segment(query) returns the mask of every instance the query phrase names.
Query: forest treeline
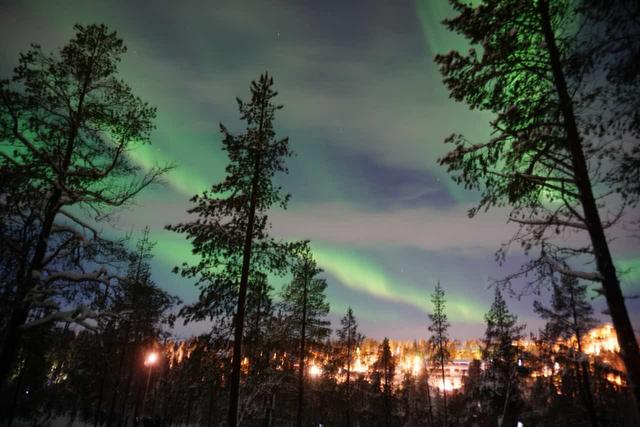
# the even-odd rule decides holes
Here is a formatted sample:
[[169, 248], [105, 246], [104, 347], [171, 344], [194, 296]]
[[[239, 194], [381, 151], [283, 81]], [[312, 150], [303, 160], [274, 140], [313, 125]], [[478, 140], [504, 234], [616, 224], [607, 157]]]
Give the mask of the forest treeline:
[[[154, 245], [146, 229], [138, 239], [106, 237], [118, 213], [163, 179], [175, 165], [139, 166], [129, 153], [152, 140], [156, 111], [118, 76], [118, 65], [126, 50], [124, 41], [104, 25], [76, 25], [74, 37], [57, 52], [46, 52], [37, 44], [21, 55], [11, 77], [0, 81], [0, 417], [9, 424], [25, 420], [43, 426], [58, 417], [101, 425], [129, 425], [140, 416], [156, 416], [164, 424], [238, 425], [505, 425], [637, 425], [640, 396], [640, 352], [610, 244], [625, 227], [637, 227], [633, 217], [640, 193], [640, 20], [640, 6], [636, 1], [485, 0], [476, 5], [450, 0], [455, 16], [442, 23], [473, 46], [466, 52], [454, 51], [434, 57], [452, 98], [493, 114], [491, 138], [480, 142], [455, 133], [445, 141], [455, 147], [439, 160], [458, 183], [481, 194], [470, 217], [495, 207], [510, 207], [509, 221], [519, 224], [519, 230], [496, 254], [501, 263], [512, 245], [520, 245], [530, 260], [518, 272], [495, 283], [495, 299], [487, 315], [481, 357], [471, 363], [463, 388], [440, 393], [427, 377], [440, 375], [445, 391], [445, 369], [451, 361], [445, 291], [438, 282], [431, 296], [433, 309], [428, 318], [428, 369], [395, 383], [396, 363], [387, 339], [381, 343], [375, 363], [366, 375], [351, 370], [362, 339], [353, 310], [348, 309], [334, 338], [327, 317], [326, 284], [308, 241], [289, 241], [270, 237], [269, 210], [288, 207], [289, 195], [273, 179], [286, 171], [292, 149], [288, 139], [275, 135], [276, 95], [273, 78], [265, 72], [251, 83], [249, 99], [236, 101], [245, 130], [236, 134], [221, 124], [222, 146], [228, 160], [223, 179], [191, 199], [186, 222], [166, 226], [190, 242], [195, 261], [177, 265], [173, 272], [199, 288], [198, 300], [185, 305], [152, 280], [150, 265]], [[582, 340], [595, 322], [587, 290], [604, 297], [620, 350], [606, 359], [586, 354]], [[536, 351], [522, 349], [523, 329], [501, 295], [505, 292], [551, 294], [551, 301], [536, 301], [533, 308], [547, 323], [535, 336]], [[188, 357], [173, 361], [170, 332], [174, 322], [208, 322], [209, 332], [188, 342]], [[322, 369], [311, 376], [310, 355], [321, 355]], [[272, 278], [281, 276], [287, 284], [276, 293]]]

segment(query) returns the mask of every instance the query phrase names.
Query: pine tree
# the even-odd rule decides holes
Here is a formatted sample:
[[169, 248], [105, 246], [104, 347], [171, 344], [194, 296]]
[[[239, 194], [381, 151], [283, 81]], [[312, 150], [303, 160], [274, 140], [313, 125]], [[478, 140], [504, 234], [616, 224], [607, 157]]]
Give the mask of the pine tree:
[[[589, 414], [590, 420], [593, 426], [599, 425], [591, 388], [589, 362], [587, 356], [583, 351], [583, 339], [586, 333], [597, 324], [596, 320], [593, 316], [593, 309], [587, 300], [587, 289], [585, 285], [580, 284], [575, 277], [563, 275], [559, 284], [553, 279], [552, 284], [551, 306], [547, 308], [538, 301], [534, 301], [534, 311], [547, 321], [544, 329], [541, 333], [546, 341], [561, 346], [561, 350], [566, 354], [568, 361], [575, 365], [575, 370], [581, 384], [580, 393]], [[571, 343], [569, 349], [563, 349], [567, 342]]]
[[246, 133], [233, 136], [224, 125], [220, 125], [223, 137], [223, 146], [229, 158], [225, 179], [202, 194], [194, 196], [191, 200], [195, 205], [189, 212], [199, 217], [192, 222], [168, 226], [169, 230], [186, 234], [193, 247], [192, 252], [200, 257], [199, 263], [192, 265], [185, 265], [175, 270], [186, 277], [198, 277], [201, 291], [198, 302], [183, 312], [189, 320], [209, 319], [224, 323], [233, 318], [233, 351], [230, 381], [230, 396], [228, 418], [229, 427], [236, 427], [238, 423], [238, 407], [241, 365], [247, 295], [249, 283], [260, 283], [261, 274], [268, 272], [283, 273], [287, 265], [287, 259], [293, 245], [280, 243], [270, 238], [267, 233], [269, 226], [267, 212], [274, 205], [286, 206], [289, 196], [273, 183], [275, 173], [287, 172], [285, 159], [291, 155], [287, 138], [277, 140], [274, 128], [275, 112], [282, 107], [273, 103], [273, 98], [278, 94], [273, 89], [273, 79], [266, 73], [250, 84], [251, 100], [247, 103], [237, 99], [241, 119], [247, 123]]
[[[175, 320], [174, 308], [181, 303], [180, 299], [159, 288], [152, 278], [150, 262], [153, 258], [153, 248], [156, 244], [149, 238], [149, 228], [145, 227], [142, 235], [136, 244], [135, 251], [130, 254], [127, 272], [124, 282], [113, 303], [113, 311], [123, 313], [116, 321], [110, 320], [101, 324], [105, 341], [109, 338], [117, 344], [114, 348], [105, 350], [119, 357], [117, 366], [111, 368], [105, 362], [105, 369], [112, 368], [116, 370], [104, 373], [114, 378], [114, 384], [106, 420], [107, 427], [112, 425], [117, 410], [116, 405], [120, 399], [122, 408], [126, 411], [135, 369], [135, 362], [141, 358], [143, 350], [152, 347], [155, 342], [169, 336], [164, 327], [172, 327]], [[119, 389], [124, 378], [124, 390]]]
[[470, 425], [478, 420], [479, 415], [478, 410], [478, 403], [481, 402], [482, 384], [482, 375], [481, 362], [477, 359], [473, 359], [470, 363], [467, 371], [467, 375], [464, 377], [463, 390], [463, 398], [466, 404], [462, 416], [465, 422]]
[[355, 352], [364, 339], [364, 336], [358, 332], [358, 324], [355, 318], [351, 307], [348, 307], [347, 313], [345, 315], [341, 320], [341, 329], [336, 330], [339, 340], [339, 344], [344, 352], [344, 362], [346, 362], [346, 377], [345, 384], [347, 396], [346, 426], [350, 427], [351, 423], [351, 370]]
[[247, 329], [244, 339], [246, 342], [247, 352], [251, 364], [250, 368], [253, 373], [258, 373], [266, 368], [269, 362], [269, 356], [271, 352], [271, 344], [269, 341], [270, 328], [274, 314], [274, 304], [272, 298], [273, 288], [269, 283], [265, 274], [257, 274], [255, 278], [249, 285], [247, 297], [247, 306], [246, 319]]
[[393, 382], [395, 374], [396, 365], [396, 361], [390, 347], [389, 339], [385, 337], [378, 349], [377, 359], [373, 366], [375, 375], [379, 377], [380, 385], [382, 388], [383, 405], [382, 409], [383, 411], [384, 425], [387, 427], [391, 426], [391, 420], [393, 413], [393, 398], [392, 394], [393, 388]]
[[[96, 244], [100, 241], [97, 231], [91, 224], [104, 218], [118, 208], [128, 203], [145, 188], [156, 181], [167, 168], [154, 167], [140, 177], [141, 169], [132, 162], [126, 154], [139, 145], [149, 143], [156, 110], [134, 95], [129, 86], [117, 77], [118, 62], [126, 50], [123, 41], [103, 25], [75, 26], [75, 36], [56, 54], [47, 54], [37, 44], [21, 56], [11, 80], [0, 81], [0, 161], [2, 170], [9, 170], [31, 190], [39, 200], [28, 208], [35, 213], [34, 237], [22, 255], [24, 261], [18, 270], [12, 295], [12, 309], [5, 329], [0, 358], [0, 390], [4, 387], [18, 352], [27, 319], [38, 304], [53, 301], [50, 290], [57, 289], [56, 282], [93, 284], [97, 293], [104, 294], [111, 276], [106, 268], [91, 273], [76, 265], [73, 271], [60, 271], [59, 255], [66, 253], [64, 242], [72, 244], [82, 240]], [[67, 312], [61, 308], [73, 304], [62, 291], [58, 296], [60, 309], [40, 319], [40, 323], [69, 320], [81, 322], [97, 314], [85, 305]], [[36, 301], [26, 296], [37, 294], [46, 292], [46, 301]]]
[[439, 282], [438, 282], [431, 297], [431, 301], [433, 306], [433, 311], [429, 316], [431, 323], [428, 329], [431, 333], [429, 340], [430, 350], [432, 357], [440, 368], [443, 394], [443, 426], [448, 426], [447, 417], [447, 389], [445, 379], [445, 365], [450, 361], [451, 357], [448, 347], [450, 342], [448, 334], [448, 329], [450, 325], [448, 321], [445, 309], [445, 293]]
[[293, 280], [281, 290], [281, 309], [286, 317], [286, 322], [290, 329], [290, 336], [298, 342], [298, 379], [297, 422], [298, 427], [303, 425], [306, 359], [310, 348], [322, 346], [324, 340], [330, 333], [329, 322], [326, 318], [330, 308], [325, 295], [327, 284], [325, 280], [316, 276], [322, 272], [317, 266], [309, 249], [305, 248], [301, 253], [298, 260], [293, 269]]
[[417, 382], [417, 389], [420, 394], [421, 398], [424, 399], [422, 406], [424, 412], [422, 412], [423, 418], [427, 421], [430, 427], [434, 426], [434, 419], [433, 408], [429, 375], [429, 367], [426, 359], [425, 362], [418, 377]]
[[515, 425], [519, 401], [519, 396], [517, 372], [519, 350], [516, 342], [521, 339], [524, 326], [517, 325], [517, 316], [510, 313], [500, 291], [496, 288], [494, 300], [489, 311], [485, 316], [486, 325], [485, 337], [483, 343], [483, 361], [485, 365], [484, 383], [488, 390], [487, 396], [489, 400], [488, 404], [491, 418], [502, 425]]
[[[439, 161], [454, 173], [458, 182], [482, 192], [481, 202], [470, 214], [495, 206], [511, 206], [510, 220], [522, 226], [512, 240], [520, 242], [527, 253], [535, 247], [540, 249], [540, 256], [522, 270], [521, 275], [540, 270], [540, 279], [544, 280], [550, 270], [601, 283], [602, 288], [617, 335], [623, 359], [636, 401], [640, 404], [640, 349], [631, 323], [605, 231], [620, 219], [628, 197], [634, 204], [637, 200], [625, 185], [612, 185], [616, 173], [611, 168], [614, 163], [602, 159], [618, 158], [618, 153], [626, 149], [625, 138], [605, 138], [610, 117], [593, 113], [593, 101], [599, 107], [603, 102], [600, 93], [575, 57], [578, 42], [590, 29], [579, 24], [582, 19], [572, 2], [559, 0], [485, 0], [476, 6], [457, 0], [450, 0], [458, 16], [444, 21], [447, 28], [462, 35], [474, 45], [467, 53], [453, 52], [435, 57], [452, 97], [465, 102], [472, 108], [492, 112], [496, 117], [490, 124], [493, 131], [491, 140], [473, 144], [461, 135], [453, 135], [446, 140], [456, 147]], [[564, 229], [587, 232], [591, 247], [567, 248], [562, 240], [554, 242]], [[562, 268], [567, 259], [584, 262], [585, 256], [592, 257], [598, 272], [586, 272]], [[622, 194], [609, 191], [613, 186]], [[576, 29], [585, 29], [586, 33], [576, 33]], [[506, 247], [499, 257], [504, 258]]]

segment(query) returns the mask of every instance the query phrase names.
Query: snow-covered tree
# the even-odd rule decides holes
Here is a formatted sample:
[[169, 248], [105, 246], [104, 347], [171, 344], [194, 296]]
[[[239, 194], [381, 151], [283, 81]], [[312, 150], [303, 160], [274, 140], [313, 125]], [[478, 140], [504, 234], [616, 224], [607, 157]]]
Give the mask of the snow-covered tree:
[[[109, 269], [100, 266], [99, 252], [103, 251], [95, 223], [127, 203], [148, 186], [157, 181], [166, 168], [154, 167], [143, 174], [140, 168], [129, 159], [128, 153], [138, 145], [149, 143], [156, 110], [134, 95], [129, 86], [117, 77], [118, 62], [126, 50], [123, 41], [103, 25], [77, 26], [75, 35], [58, 53], [46, 53], [36, 44], [20, 57], [11, 80], [0, 80], [0, 164], [3, 172], [7, 172], [35, 197], [14, 215], [20, 216], [32, 237], [28, 245], [15, 254], [20, 260], [10, 293], [11, 311], [3, 331], [3, 344], [0, 353], [0, 388], [4, 385], [19, 349], [23, 331], [34, 314], [34, 307], [46, 305], [54, 307], [46, 318], [35, 319], [38, 323], [59, 321], [82, 322], [97, 315], [96, 310], [85, 304], [76, 305], [55, 290], [58, 283], [75, 284], [79, 287], [90, 286], [104, 293], [111, 280]], [[68, 261], [74, 259], [68, 249], [73, 246], [96, 255], [89, 265], [75, 262], [70, 266]], [[15, 200], [1, 196], [2, 202]]]

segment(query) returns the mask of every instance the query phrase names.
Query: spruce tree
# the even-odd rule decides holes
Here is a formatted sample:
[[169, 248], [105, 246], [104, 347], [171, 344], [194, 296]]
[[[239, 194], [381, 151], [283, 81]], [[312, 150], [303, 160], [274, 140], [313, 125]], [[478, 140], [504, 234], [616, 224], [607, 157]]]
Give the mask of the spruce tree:
[[435, 360], [441, 372], [441, 378], [443, 390], [443, 425], [447, 427], [447, 392], [445, 378], [445, 365], [450, 361], [451, 357], [448, 347], [450, 342], [448, 332], [449, 324], [445, 309], [445, 293], [439, 282], [438, 282], [431, 297], [433, 308], [432, 313], [428, 315], [432, 323], [428, 328], [431, 333], [429, 340], [430, 350], [433, 360]]
[[240, 117], [246, 124], [246, 132], [240, 135], [232, 135], [222, 123], [220, 129], [223, 135], [223, 148], [229, 159], [224, 179], [209, 190], [190, 199], [196, 205], [188, 212], [198, 218], [191, 222], [168, 226], [169, 230], [185, 234], [192, 244], [192, 252], [201, 258], [196, 264], [181, 266], [175, 270], [186, 277], [197, 277], [201, 291], [198, 302], [186, 309], [183, 313], [191, 320], [212, 319], [226, 324], [233, 318], [233, 352], [229, 384], [230, 392], [228, 419], [229, 427], [237, 427], [241, 362], [248, 287], [252, 283], [256, 285], [261, 283], [261, 274], [266, 272], [283, 273], [287, 266], [287, 259], [293, 245], [281, 243], [270, 238], [267, 232], [269, 227], [267, 211], [276, 204], [285, 208], [289, 197], [273, 181], [274, 175], [280, 172], [287, 173], [285, 161], [291, 154], [287, 138], [277, 139], [274, 128], [275, 112], [283, 107], [272, 102], [278, 93], [273, 89], [273, 79], [266, 72], [250, 85], [251, 100], [246, 103], [237, 98]]
[[257, 274], [254, 281], [250, 283], [247, 295], [246, 330], [244, 338], [246, 343], [247, 353], [251, 364], [250, 367], [251, 372], [258, 373], [266, 368], [269, 363], [269, 358], [272, 348], [272, 344], [270, 341], [270, 328], [273, 320], [274, 312], [274, 303], [272, 298], [273, 288], [269, 283], [265, 274]]
[[[435, 57], [452, 97], [468, 104], [471, 108], [491, 112], [495, 117], [490, 123], [492, 135], [488, 141], [472, 142], [461, 135], [452, 135], [446, 141], [456, 147], [439, 161], [453, 173], [457, 182], [482, 192], [480, 204], [469, 212], [473, 215], [484, 208], [511, 206], [510, 220], [522, 226], [511, 241], [519, 242], [527, 253], [533, 248], [540, 249], [540, 256], [522, 270], [522, 275], [538, 270], [542, 281], [551, 270], [600, 283], [616, 332], [623, 360], [636, 401], [640, 404], [640, 350], [630, 319], [605, 231], [620, 219], [626, 205], [638, 201], [626, 184], [615, 185], [616, 170], [612, 168], [619, 155], [627, 149], [625, 137], [610, 138], [606, 129], [612, 123], [619, 123], [617, 117], [594, 113], [594, 108], [604, 104], [600, 95], [614, 92], [598, 89], [575, 55], [582, 37], [589, 36], [590, 27], [579, 25], [584, 16], [577, 13], [574, 2], [559, 0], [484, 0], [477, 5], [457, 0], [450, 0], [457, 15], [444, 21], [448, 29], [464, 36], [473, 46], [465, 53], [455, 51]], [[590, 246], [570, 249], [562, 238], [564, 229], [582, 232], [589, 236]], [[587, 256], [594, 261], [598, 272], [586, 272], [562, 267], [569, 260], [582, 263]], [[626, 44], [622, 51], [632, 55]], [[588, 58], [581, 63], [590, 63], [594, 58]]]
[[593, 316], [593, 308], [587, 300], [587, 288], [573, 276], [562, 275], [560, 284], [554, 279], [552, 283], [551, 307], [546, 307], [538, 301], [534, 301], [534, 311], [547, 321], [545, 327], [541, 332], [545, 340], [556, 346], [560, 346], [560, 353], [564, 353], [565, 359], [575, 367], [576, 376], [580, 379], [580, 395], [587, 409], [592, 426], [599, 425], [591, 388], [590, 373], [588, 357], [583, 351], [583, 337], [598, 323]]
[[485, 316], [486, 328], [482, 351], [483, 361], [485, 366], [484, 377], [484, 383], [487, 393], [489, 414], [490, 418], [501, 425], [515, 425], [520, 397], [518, 387], [518, 371], [517, 373], [519, 350], [516, 344], [522, 337], [524, 326], [517, 324], [517, 316], [510, 313], [501, 292], [496, 288], [494, 300], [490, 309]]
[[117, 409], [116, 405], [120, 399], [122, 408], [126, 409], [136, 368], [134, 363], [142, 358], [142, 351], [152, 346], [161, 339], [165, 339], [170, 335], [164, 327], [172, 327], [176, 317], [172, 310], [181, 303], [180, 299], [161, 289], [152, 279], [150, 262], [153, 258], [152, 250], [155, 244], [149, 237], [149, 228], [145, 227], [142, 234], [129, 258], [127, 272], [122, 285], [114, 299], [112, 310], [122, 314], [115, 319], [100, 323], [102, 331], [102, 340], [108, 342], [113, 341], [118, 345], [111, 349], [104, 349], [112, 356], [119, 356], [116, 366], [109, 366], [105, 359], [104, 369], [112, 368], [111, 372], [104, 371], [104, 374], [114, 378], [113, 390], [105, 424], [110, 427], [114, 421]]
[[351, 372], [355, 351], [361, 344], [365, 337], [358, 332], [358, 324], [356, 320], [351, 307], [348, 307], [347, 313], [341, 320], [341, 328], [336, 331], [339, 339], [339, 344], [343, 352], [344, 360], [346, 363], [346, 376], [345, 383], [347, 398], [346, 426], [350, 427], [351, 423]]
[[393, 413], [393, 398], [392, 394], [394, 377], [395, 377], [396, 361], [390, 347], [389, 339], [386, 336], [378, 349], [377, 359], [373, 366], [375, 375], [380, 383], [383, 401], [383, 417], [385, 426], [390, 427]]
[[307, 247], [300, 254], [297, 262], [293, 268], [293, 280], [282, 289], [281, 296], [281, 310], [285, 317], [285, 321], [290, 331], [290, 336], [297, 342], [298, 350], [298, 391], [296, 425], [299, 427], [303, 425], [306, 359], [310, 349], [322, 346], [324, 340], [330, 333], [329, 322], [326, 318], [329, 312], [330, 307], [325, 294], [327, 284], [325, 280], [316, 276], [322, 272], [313, 259], [311, 252]]

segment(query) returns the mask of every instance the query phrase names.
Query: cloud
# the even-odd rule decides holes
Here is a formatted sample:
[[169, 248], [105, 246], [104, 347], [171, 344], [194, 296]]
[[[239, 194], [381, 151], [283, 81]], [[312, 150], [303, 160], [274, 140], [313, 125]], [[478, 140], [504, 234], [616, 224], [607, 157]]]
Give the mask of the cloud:
[[441, 209], [429, 207], [378, 212], [361, 210], [344, 203], [333, 204], [311, 204], [288, 211], [278, 211], [271, 214], [274, 235], [290, 238], [310, 239], [334, 244], [370, 247], [383, 244], [387, 246], [411, 247], [426, 250], [437, 251], [453, 249], [463, 251], [478, 249], [497, 249], [500, 244], [511, 236], [516, 227], [506, 225], [506, 217], [503, 211], [494, 210], [491, 215], [487, 214], [469, 220], [466, 214], [468, 206], [458, 205]]

